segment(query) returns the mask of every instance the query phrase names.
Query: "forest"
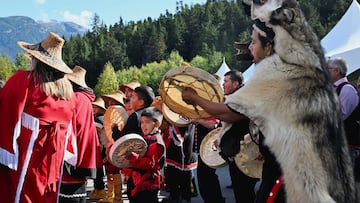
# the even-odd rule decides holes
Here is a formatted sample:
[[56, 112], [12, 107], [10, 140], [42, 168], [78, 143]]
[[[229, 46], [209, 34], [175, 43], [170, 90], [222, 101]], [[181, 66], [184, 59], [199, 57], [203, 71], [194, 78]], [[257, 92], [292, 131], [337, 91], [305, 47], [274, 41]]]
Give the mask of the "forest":
[[[221, 64], [224, 58], [231, 69], [243, 71], [250, 65], [252, 61], [237, 60], [234, 42], [246, 42], [250, 40], [252, 20], [245, 14], [241, 0], [208, 0], [204, 5], [197, 4], [190, 6], [180, 1], [176, 2], [176, 13], [165, 12], [155, 19], [149, 18], [135, 22], [131, 21], [125, 24], [120, 16], [118, 22], [113, 25], [105, 25], [97, 14], [93, 15], [92, 28], [84, 35], [71, 36], [66, 42], [63, 49], [63, 58], [70, 68], [78, 65], [84, 67], [87, 71], [86, 79], [88, 86], [92, 87], [97, 95], [112, 93], [118, 89], [119, 84], [124, 84], [137, 79], [141, 84], [152, 86], [156, 91], [163, 75], [170, 69], [179, 66], [181, 62], [188, 62], [191, 66], [203, 69], [214, 74]], [[308, 21], [320, 39], [337, 23], [353, 0], [298, 0]], [[25, 56], [19, 52], [14, 63], [5, 55], [0, 56], [0, 77], [6, 81], [17, 69], [26, 69], [29, 64]]]

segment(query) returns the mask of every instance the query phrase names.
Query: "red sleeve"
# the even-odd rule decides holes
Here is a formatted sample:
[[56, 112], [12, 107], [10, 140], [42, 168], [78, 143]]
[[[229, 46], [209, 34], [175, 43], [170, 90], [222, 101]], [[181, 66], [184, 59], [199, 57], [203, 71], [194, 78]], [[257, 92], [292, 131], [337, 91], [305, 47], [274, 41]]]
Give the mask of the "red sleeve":
[[147, 170], [157, 169], [158, 163], [161, 157], [163, 156], [164, 152], [164, 147], [158, 143], [152, 143], [151, 146], [150, 144], [146, 153], [143, 157], [138, 157], [138, 159], [133, 159], [135, 158], [130, 157], [130, 163], [132, 167], [140, 169]]
[[170, 146], [171, 142], [172, 142], [171, 139], [169, 132], [169, 128], [166, 128], [163, 133], [163, 138], [166, 149]]
[[207, 117], [209, 118], [204, 118], [204, 120], [212, 121], [210, 120], [212, 120], [216, 122], [216, 123], [220, 123], [220, 120], [215, 118]]
[[0, 142], [0, 148], [4, 149], [10, 153], [14, 153], [13, 146], [14, 129], [16, 124], [20, 120], [22, 111], [23, 112], [28, 92], [28, 87], [29, 83], [33, 78], [28, 76], [29, 72], [20, 70], [15, 73], [5, 84], [0, 93], [0, 111], [2, 116], [0, 118], [0, 127], [1, 131]]

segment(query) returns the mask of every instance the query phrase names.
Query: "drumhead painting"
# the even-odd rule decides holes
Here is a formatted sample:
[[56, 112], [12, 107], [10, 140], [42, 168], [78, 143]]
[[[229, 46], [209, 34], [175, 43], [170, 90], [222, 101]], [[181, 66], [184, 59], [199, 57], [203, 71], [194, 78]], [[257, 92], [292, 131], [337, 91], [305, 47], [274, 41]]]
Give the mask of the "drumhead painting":
[[123, 168], [130, 167], [130, 163], [128, 159], [129, 155], [133, 152], [138, 153], [142, 158], [145, 154], [147, 149], [147, 144], [143, 137], [137, 134], [133, 133], [122, 136], [111, 146], [109, 153], [110, 160], [112, 164], [120, 168]]
[[117, 105], [113, 105], [115, 106], [110, 106], [106, 111], [104, 115], [104, 128], [106, 137], [102, 139], [102, 144], [106, 146], [108, 142], [113, 143], [114, 141], [112, 137], [112, 129], [113, 125], [117, 125], [119, 130], [121, 131], [126, 124], [126, 123], [128, 119], [128, 115], [126, 111], [123, 106]]

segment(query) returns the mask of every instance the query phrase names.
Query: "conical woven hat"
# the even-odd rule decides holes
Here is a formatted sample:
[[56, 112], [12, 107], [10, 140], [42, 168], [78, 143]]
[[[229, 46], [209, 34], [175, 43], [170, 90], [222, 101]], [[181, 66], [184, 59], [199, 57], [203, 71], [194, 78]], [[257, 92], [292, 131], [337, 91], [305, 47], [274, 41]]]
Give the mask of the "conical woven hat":
[[85, 81], [86, 70], [83, 68], [79, 66], [75, 66], [73, 69], [73, 73], [66, 74], [66, 76], [68, 79], [76, 84], [86, 88], [88, 87]]
[[20, 41], [18, 43], [19, 46], [26, 51], [39, 60], [48, 65], [64, 73], [72, 73], [72, 71], [65, 63], [62, 59], [62, 48], [64, 44], [64, 39], [61, 38], [61, 37], [54, 33], [50, 32], [48, 36], [41, 42], [37, 44], [31, 44], [26, 42]]
[[97, 106], [105, 110], [106, 110], [105, 104], [104, 100], [100, 97], [99, 97], [93, 102], [92, 103], [92, 104]]
[[122, 91], [118, 91], [116, 92], [111, 94], [105, 95], [102, 96], [102, 97], [104, 100], [105, 101], [109, 99], [110, 98], [115, 100], [121, 104], [122, 105], [124, 105], [124, 101], [125, 95]]
[[127, 87], [133, 90], [135, 90], [135, 88], [141, 86], [141, 84], [137, 81], [133, 80], [135, 81], [132, 81], [124, 85], [120, 85], [119, 89], [124, 92], [125, 92], [125, 87]]

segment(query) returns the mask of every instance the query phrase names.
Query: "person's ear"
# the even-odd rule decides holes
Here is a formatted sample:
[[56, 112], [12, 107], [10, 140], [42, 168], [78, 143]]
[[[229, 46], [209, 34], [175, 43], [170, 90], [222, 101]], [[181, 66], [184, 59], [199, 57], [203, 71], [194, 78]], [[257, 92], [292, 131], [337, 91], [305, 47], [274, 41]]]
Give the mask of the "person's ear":
[[145, 105], [145, 101], [142, 99], [138, 100], [139, 103], [140, 101], [140, 106], [144, 107]]
[[239, 87], [239, 85], [240, 85], [238, 81], [234, 81], [233, 84], [235, 87]]
[[265, 47], [265, 54], [266, 56], [270, 56], [272, 53], [272, 45], [269, 43], [267, 43]]
[[161, 122], [160, 121], [156, 121], [155, 123], [155, 127], [158, 128], [161, 126]]

